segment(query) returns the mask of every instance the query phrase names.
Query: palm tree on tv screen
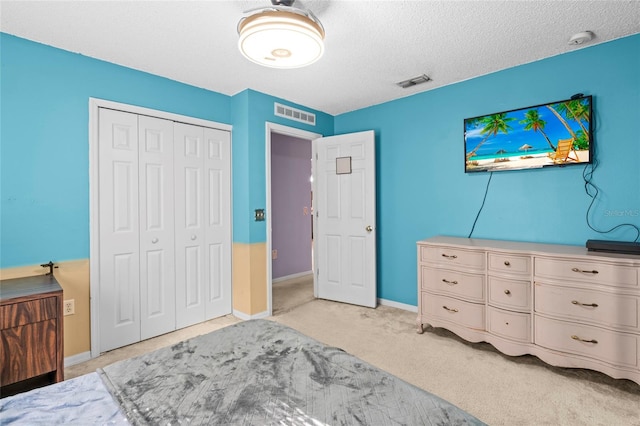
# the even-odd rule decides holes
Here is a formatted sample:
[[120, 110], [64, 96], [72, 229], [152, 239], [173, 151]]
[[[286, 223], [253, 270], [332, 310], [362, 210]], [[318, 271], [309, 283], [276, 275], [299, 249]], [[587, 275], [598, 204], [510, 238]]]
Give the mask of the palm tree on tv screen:
[[467, 153], [466, 158], [468, 159], [475, 155], [478, 149], [492, 136], [494, 136], [499, 132], [507, 134], [509, 130], [512, 130], [508, 123], [516, 119], [512, 117], [507, 117], [507, 113], [500, 113], [483, 117], [476, 122], [474, 120], [473, 124], [478, 125], [482, 125], [484, 126], [480, 132], [481, 134], [486, 135], [471, 152]]
[[525, 118], [518, 123], [525, 125], [524, 126], [524, 130], [532, 130], [535, 132], [539, 132], [543, 135], [551, 149], [555, 151], [556, 149], [547, 135], [544, 131], [546, 125], [546, 121], [541, 118], [537, 109], [529, 109], [525, 114]]
[[[582, 120], [589, 121], [589, 109], [581, 100], [577, 99], [572, 101], [561, 102], [553, 105], [545, 105], [558, 119], [567, 130], [573, 139], [575, 147], [581, 139], [588, 141], [589, 133], [582, 122]], [[562, 114], [570, 120], [577, 122], [581, 129], [582, 135], [578, 136], [567, 122], [562, 116]]]
[[558, 112], [564, 115], [567, 119], [576, 121], [580, 127], [584, 134], [588, 136], [588, 131], [585, 127], [582, 121], [589, 122], [589, 109], [585, 101], [576, 99], [557, 104], [556, 103], [556, 108]]

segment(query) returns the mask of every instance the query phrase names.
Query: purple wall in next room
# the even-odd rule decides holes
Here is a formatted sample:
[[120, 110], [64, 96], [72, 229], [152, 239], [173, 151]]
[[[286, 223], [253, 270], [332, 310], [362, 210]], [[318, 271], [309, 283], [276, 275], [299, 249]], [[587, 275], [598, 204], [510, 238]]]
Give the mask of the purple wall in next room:
[[312, 271], [311, 232], [311, 166], [312, 148], [311, 141], [274, 133], [271, 137], [271, 201], [272, 249], [277, 250], [278, 258], [272, 261], [272, 279]]

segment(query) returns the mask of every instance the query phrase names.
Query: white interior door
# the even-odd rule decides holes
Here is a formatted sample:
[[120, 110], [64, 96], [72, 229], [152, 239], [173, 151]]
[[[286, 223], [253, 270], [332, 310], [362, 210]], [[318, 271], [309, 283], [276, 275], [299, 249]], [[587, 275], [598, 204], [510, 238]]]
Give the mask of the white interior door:
[[316, 274], [318, 297], [331, 300], [371, 307], [375, 307], [377, 303], [376, 248], [376, 233], [375, 138], [373, 130], [356, 133], [320, 138], [313, 141], [314, 163], [315, 204]]
[[142, 340], [172, 331], [176, 329], [174, 239], [173, 138], [173, 121], [145, 116], [139, 116], [139, 186], [140, 260], [141, 338]]
[[100, 301], [100, 351], [102, 352], [140, 341], [140, 297], [139, 266], [140, 268], [138, 205], [138, 115], [106, 109], [99, 109], [99, 154], [100, 158], [99, 179], [100, 204], [99, 241], [100, 257], [99, 261]]

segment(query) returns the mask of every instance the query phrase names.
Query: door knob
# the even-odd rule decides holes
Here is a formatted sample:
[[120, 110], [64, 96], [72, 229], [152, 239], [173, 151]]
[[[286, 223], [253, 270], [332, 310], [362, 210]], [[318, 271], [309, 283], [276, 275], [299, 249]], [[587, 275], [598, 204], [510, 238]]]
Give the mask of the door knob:
[[371, 233], [373, 229], [371, 225], [369, 225], [365, 228], [366, 230], [366, 231], [370, 233], [370, 231]]

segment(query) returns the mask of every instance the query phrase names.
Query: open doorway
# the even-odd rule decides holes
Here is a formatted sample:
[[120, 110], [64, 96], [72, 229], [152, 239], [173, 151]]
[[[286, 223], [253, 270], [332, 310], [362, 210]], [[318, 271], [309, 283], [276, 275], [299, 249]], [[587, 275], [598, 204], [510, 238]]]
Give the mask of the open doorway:
[[313, 207], [312, 202], [313, 184], [312, 159], [312, 139], [322, 136], [308, 132], [268, 123], [267, 128], [267, 222], [268, 227], [267, 238], [268, 261], [267, 274], [269, 312], [274, 315], [280, 314], [315, 298], [315, 277], [313, 273], [314, 258], [313, 253]]

